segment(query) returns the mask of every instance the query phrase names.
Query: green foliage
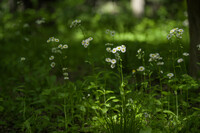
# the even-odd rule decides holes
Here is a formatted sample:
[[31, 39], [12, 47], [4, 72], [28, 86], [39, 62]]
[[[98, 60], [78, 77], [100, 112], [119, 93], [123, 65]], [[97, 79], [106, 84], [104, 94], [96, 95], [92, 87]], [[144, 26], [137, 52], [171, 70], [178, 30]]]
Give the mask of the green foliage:
[[[189, 49], [187, 45], [188, 37], [186, 33], [182, 34], [182, 39], [178, 38], [174, 35], [172, 39], [167, 40], [166, 36], [169, 30], [175, 27], [181, 27], [187, 33], [187, 26], [182, 24], [186, 17], [182, 14], [185, 9], [184, 3], [182, 3], [182, 8], [173, 14], [169, 14], [170, 10], [175, 8], [178, 4], [172, 4], [172, 7], [166, 7], [170, 2], [160, 1], [160, 7], [156, 15], [148, 3], [147, 3], [145, 17], [138, 20], [132, 16], [128, 1], [118, 1], [117, 11], [103, 13], [103, 9], [105, 3], [93, 3], [89, 0], [68, 0], [52, 2], [44, 4], [44, 1], [31, 0], [33, 8], [28, 8], [19, 1], [14, 13], [9, 10], [7, 1], [3, 0], [0, 5], [0, 73], [0, 131], [5, 132], [19, 132], [36, 133], [51, 132], [56, 133], [67, 132], [71, 132], [142, 133], [195, 133], [199, 131], [200, 119], [200, 108], [199, 81], [194, 79], [187, 74], [188, 58], [182, 54]], [[126, 50], [118, 55], [105, 51], [109, 46], [111, 50], [120, 45], [122, 49], [122, 43]], [[81, 46], [82, 40], [87, 40], [87, 37], [91, 39], [87, 47]], [[75, 19], [81, 20], [81, 23], [75, 24], [73, 28], [70, 27], [71, 22]], [[114, 67], [112, 62], [104, 62], [107, 57], [114, 59]], [[163, 61], [165, 65], [157, 65], [158, 61]], [[181, 58], [185, 61], [178, 63], [177, 60]], [[160, 59], [153, 58], [153, 56], [160, 57]], [[108, 5], [113, 7], [113, 2]], [[65, 43], [68, 48], [63, 48]], [[108, 46], [103, 44], [115, 44]], [[56, 63], [52, 68], [52, 62]], [[178, 16], [176, 20], [171, 19]], [[109, 33], [105, 32], [109, 28]], [[63, 47], [58, 47], [61, 43]], [[55, 48], [53, 53], [51, 48]], [[54, 41], [58, 38], [59, 42]], [[48, 43], [47, 39], [52, 41]], [[54, 38], [48, 38], [54, 36]]]

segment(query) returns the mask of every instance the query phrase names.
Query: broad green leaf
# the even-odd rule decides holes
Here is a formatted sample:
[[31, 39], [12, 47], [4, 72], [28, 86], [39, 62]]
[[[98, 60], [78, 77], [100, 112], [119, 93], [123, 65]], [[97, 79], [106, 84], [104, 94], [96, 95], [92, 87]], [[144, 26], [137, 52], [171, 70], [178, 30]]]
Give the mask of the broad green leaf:
[[105, 101], [107, 102], [111, 100], [117, 98], [114, 96], [110, 97]]
[[103, 108], [102, 111], [104, 114], [107, 113], [108, 109], [107, 108]]

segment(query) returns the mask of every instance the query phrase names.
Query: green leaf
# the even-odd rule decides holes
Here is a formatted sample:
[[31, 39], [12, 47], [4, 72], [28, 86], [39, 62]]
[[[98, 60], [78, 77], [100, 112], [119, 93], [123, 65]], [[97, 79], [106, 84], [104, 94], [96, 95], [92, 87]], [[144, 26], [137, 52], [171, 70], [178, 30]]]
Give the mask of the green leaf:
[[52, 90], [51, 89], [47, 89], [45, 90], [40, 94], [43, 95], [50, 95], [50, 94]]
[[194, 109], [200, 111], [200, 108], [192, 107]]
[[111, 91], [107, 90], [109, 91], [105, 91], [105, 94], [113, 93], [115, 92]]
[[114, 96], [109, 97], [106, 101], [107, 102], [111, 100], [117, 98]]
[[82, 105], [79, 105], [78, 107], [81, 111], [86, 112], [86, 108]]
[[164, 110], [163, 112], [171, 115], [176, 116], [172, 111], [168, 110]]
[[108, 109], [107, 108], [103, 108], [102, 111], [104, 114], [107, 113]]
[[115, 102], [119, 102], [121, 100], [117, 99], [114, 99], [111, 101]]
[[67, 98], [69, 94], [67, 93], [59, 93], [58, 96], [58, 98]]

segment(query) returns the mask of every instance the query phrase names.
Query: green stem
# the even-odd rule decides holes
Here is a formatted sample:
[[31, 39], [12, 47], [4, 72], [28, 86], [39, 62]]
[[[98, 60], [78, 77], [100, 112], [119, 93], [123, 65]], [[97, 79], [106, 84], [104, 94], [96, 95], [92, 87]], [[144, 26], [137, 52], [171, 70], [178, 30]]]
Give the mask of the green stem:
[[[64, 96], [64, 120], [65, 124], [64, 122], [65, 126], [65, 130], [67, 130], [67, 119], [66, 106], [66, 98]], [[64, 89], [64, 94], [66, 94], [65, 87]]]
[[24, 98], [23, 107], [23, 117], [24, 121], [26, 119], [25, 115], [26, 117], [26, 103]]
[[179, 114], [178, 113], [178, 98], [177, 91], [175, 91], [176, 99], [176, 111], [177, 117], [177, 119]]
[[124, 87], [124, 83], [123, 79], [124, 81], [123, 76], [122, 63], [122, 59], [120, 59], [120, 73], [121, 81], [120, 92], [122, 100], [122, 114], [123, 114], [125, 106], [125, 98]]

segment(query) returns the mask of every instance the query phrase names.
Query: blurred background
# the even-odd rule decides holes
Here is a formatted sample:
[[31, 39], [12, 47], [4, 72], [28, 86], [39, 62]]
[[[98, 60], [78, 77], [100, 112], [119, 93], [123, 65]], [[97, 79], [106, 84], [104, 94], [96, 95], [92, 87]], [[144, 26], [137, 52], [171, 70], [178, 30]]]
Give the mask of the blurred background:
[[[94, 63], [96, 68], [105, 68], [105, 43], [112, 43], [116, 45], [120, 45], [124, 44], [127, 48], [127, 52], [124, 56], [124, 69], [125, 73], [130, 74], [132, 69], [142, 65], [136, 58], [136, 51], [141, 47], [146, 53], [147, 58], [150, 53], [159, 53], [165, 57], [168, 55], [169, 41], [167, 39], [167, 35], [171, 29], [178, 27], [184, 29], [185, 32], [181, 41], [184, 46], [184, 51], [187, 52], [189, 47], [188, 26], [186, 3], [184, 0], [101, 0], [0, 0], [0, 65], [1, 79], [0, 86], [8, 87], [5, 85], [23, 81], [22, 80], [32, 81], [41, 78], [41, 81], [45, 81], [44, 79], [46, 74], [55, 74], [59, 76], [60, 72], [51, 70], [48, 59], [51, 53], [51, 46], [46, 42], [48, 38], [53, 36], [62, 40], [61, 43], [66, 43], [70, 46], [66, 53], [67, 58], [65, 63], [69, 67], [69, 71], [71, 80], [83, 79], [84, 76], [90, 74], [90, 69], [89, 60]], [[86, 37], [93, 37], [94, 39], [90, 45], [91, 56], [88, 57], [86, 49], [81, 45], [81, 41], [85, 39], [80, 29], [74, 28], [70, 28], [71, 22], [76, 19], [80, 19]], [[115, 36], [113, 37], [106, 34], [106, 28], [115, 31]], [[21, 56], [26, 58], [24, 64], [20, 63]], [[26, 80], [22, 75], [27, 74]]]

